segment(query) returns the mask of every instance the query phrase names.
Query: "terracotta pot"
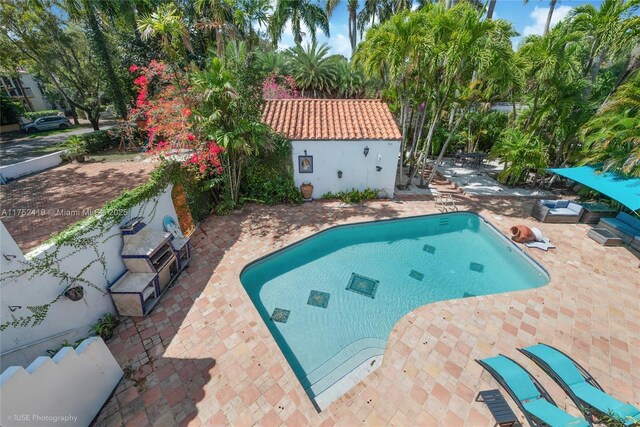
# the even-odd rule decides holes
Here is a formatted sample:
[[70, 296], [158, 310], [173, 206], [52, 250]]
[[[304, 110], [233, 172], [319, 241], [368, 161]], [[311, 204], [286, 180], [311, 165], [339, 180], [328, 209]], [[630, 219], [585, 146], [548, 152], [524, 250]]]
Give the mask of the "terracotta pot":
[[146, 129], [147, 125], [147, 119], [137, 119], [136, 122], [137, 126], [141, 129]]
[[311, 199], [312, 197], [313, 188], [314, 188], [312, 184], [308, 183], [303, 183], [300, 187], [301, 192], [304, 199]]
[[533, 232], [529, 227], [522, 225], [516, 225], [518, 226], [511, 227], [510, 231], [512, 235], [512, 240], [519, 243], [523, 243], [535, 241], [535, 236]]

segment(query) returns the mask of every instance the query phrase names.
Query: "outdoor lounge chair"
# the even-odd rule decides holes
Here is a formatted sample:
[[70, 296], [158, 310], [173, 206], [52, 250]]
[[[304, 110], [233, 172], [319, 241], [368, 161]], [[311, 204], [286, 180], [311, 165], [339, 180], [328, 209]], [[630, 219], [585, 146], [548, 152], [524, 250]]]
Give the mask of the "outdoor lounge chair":
[[546, 391], [532, 375], [516, 362], [505, 356], [500, 355], [476, 361], [490, 373], [509, 394], [521, 410], [531, 426], [547, 425], [552, 426], [576, 427], [580, 426], [588, 427], [589, 423], [585, 420], [571, 415], [556, 406], [554, 401]]
[[531, 359], [553, 378], [582, 411], [589, 420], [594, 409], [596, 413], [608, 415], [621, 420], [624, 424], [629, 426], [640, 423], [640, 410], [632, 405], [624, 403], [605, 393], [602, 388], [590, 374], [569, 356], [559, 350], [545, 344], [539, 344], [518, 350]]
[[566, 200], [537, 200], [532, 209], [531, 215], [538, 220], [545, 223], [578, 223], [583, 211], [583, 207], [576, 203]]
[[634, 246], [634, 239], [636, 236], [640, 236], [640, 219], [634, 218], [633, 216], [623, 212], [619, 212], [615, 218], [601, 218], [597, 226], [599, 228], [604, 228], [619, 236], [623, 241], [626, 244]]

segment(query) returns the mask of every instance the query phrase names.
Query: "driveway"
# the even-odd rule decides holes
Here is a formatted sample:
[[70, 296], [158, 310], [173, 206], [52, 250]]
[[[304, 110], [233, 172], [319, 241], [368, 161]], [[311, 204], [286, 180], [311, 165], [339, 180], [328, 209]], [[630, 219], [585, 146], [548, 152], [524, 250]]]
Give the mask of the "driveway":
[[[81, 124], [72, 130], [65, 132], [61, 132], [43, 136], [38, 136], [38, 134], [27, 134], [19, 133], [3, 135], [0, 141], [0, 165], [4, 166], [35, 158], [53, 152], [45, 149], [59, 144], [63, 142], [72, 135], [78, 135], [93, 132], [91, 126], [81, 120]], [[110, 128], [117, 124], [117, 121], [106, 121], [100, 122], [100, 130], [105, 130]]]

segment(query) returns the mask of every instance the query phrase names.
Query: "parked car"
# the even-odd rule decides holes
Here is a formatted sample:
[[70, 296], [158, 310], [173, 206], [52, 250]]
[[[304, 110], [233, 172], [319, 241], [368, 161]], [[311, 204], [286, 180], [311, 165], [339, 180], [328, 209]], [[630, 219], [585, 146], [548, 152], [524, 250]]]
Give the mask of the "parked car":
[[26, 132], [33, 132], [49, 130], [56, 129], [63, 129], [71, 127], [71, 123], [66, 117], [60, 116], [46, 116], [37, 119], [32, 123], [25, 125], [23, 129]]

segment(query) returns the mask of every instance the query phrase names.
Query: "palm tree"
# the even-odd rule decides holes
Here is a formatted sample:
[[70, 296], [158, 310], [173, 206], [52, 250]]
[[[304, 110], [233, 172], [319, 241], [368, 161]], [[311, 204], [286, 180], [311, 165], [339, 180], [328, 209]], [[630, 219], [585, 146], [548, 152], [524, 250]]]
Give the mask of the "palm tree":
[[270, 74], [284, 75], [288, 75], [288, 68], [283, 53], [273, 50], [257, 50], [255, 53], [255, 61], [256, 67], [262, 76], [266, 76]]
[[589, 56], [584, 71], [584, 75], [589, 77], [592, 85], [603, 63], [607, 58], [614, 56], [631, 43], [638, 40], [638, 35], [634, 28], [640, 28], [640, 17], [634, 15], [640, 4], [638, 0], [606, 0], [596, 9], [593, 5], [587, 4], [578, 6], [571, 12], [571, 18], [575, 28], [582, 32], [590, 42]]
[[547, 90], [560, 80], [569, 80], [578, 78], [581, 74], [580, 49], [580, 35], [573, 31], [567, 23], [561, 23], [545, 36], [532, 35], [526, 38], [517, 53], [526, 65], [525, 74], [529, 91], [534, 93], [531, 110], [525, 124], [525, 127], [539, 123], [538, 108], [542, 91]]
[[315, 41], [311, 45], [307, 44], [305, 48], [299, 45], [287, 50], [286, 53], [288, 60], [287, 62], [293, 76], [302, 92], [303, 97], [310, 93], [315, 97], [321, 94], [328, 94], [335, 88], [338, 82], [338, 71], [336, 58], [328, 55], [329, 47], [325, 44], [318, 46]]
[[141, 32], [143, 40], [154, 38], [159, 38], [163, 49], [167, 55], [173, 59], [177, 59], [185, 50], [191, 52], [193, 51], [188, 31], [181, 13], [173, 3], [159, 5], [153, 13], [142, 16], [138, 21], [138, 27]]
[[276, 47], [282, 36], [286, 23], [290, 21], [292, 26], [295, 45], [301, 45], [304, 34], [302, 29], [303, 25], [309, 30], [312, 42], [315, 43], [316, 39], [316, 28], [321, 29], [326, 36], [329, 37], [329, 22], [326, 12], [321, 8], [314, 4], [309, 0], [278, 0], [273, 14], [271, 18], [270, 27], [273, 45]]
[[195, 0], [195, 8], [198, 14], [202, 15], [198, 26], [202, 28], [213, 28], [215, 36], [217, 52], [218, 56], [223, 56], [225, 48], [224, 29], [229, 26], [228, 24], [233, 21], [233, 11], [236, 6], [236, 0]]
[[272, 9], [270, 2], [270, 0], [241, 0], [238, 8], [235, 12], [234, 20], [242, 33], [247, 37], [248, 45], [250, 48], [255, 38], [257, 40], [257, 35], [254, 30], [254, 25], [261, 27], [267, 27], [269, 20], [269, 13]]
[[340, 59], [336, 64], [338, 77], [337, 90], [336, 96], [347, 98], [352, 98], [361, 95], [364, 89], [365, 80], [366, 80], [363, 72], [361, 68], [355, 66], [344, 59]]
[[581, 134], [584, 144], [582, 164], [603, 163], [605, 171], [610, 169], [634, 176], [640, 177], [640, 71], [636, 71], [634, 75], [614, 93], [610, 99], [590, 121], [584, 126]]
[[499, 139], [492, 149], [491, 154], [491, 158], [500, 158], [504, 164], [504, 168], [498, 176], [498, 180], [503, 183], [514, 185], [521, 183], [525, 181], [530, 171], [535, 171], [536, 175], [544, 173], [545, 169], [548, 165], [547, 160], [547, 152], [545, 144], [538, 138], [531, 134], [525, 133], [517, 129], [510, 128], [504, 131]]
[[495, 8], [496, 2], [498, 0], [489, 0], [488, 6], [487, 9], [486, 19], [488, 20], [492, 19]]
[[406, 10], [410, 10], [412, 6], [412, 2], [408, 0], [365, 0], [364, 6], [357, 16], [357, 26], [361, 36], [364, 34], [366, 28], [374, 25], [377, 23], [382, 24], [394, 15]]
[[[348, 28], [349, 38], [352, 50], [352, 56], [355, 51], [357, 43], [357, 11], [359, 3], [358, 0], [347, 0], [348, 22]], [[327, 0], [326, 6], [326, 10], [328, 17], [330, 17], [338, 4], [340, 0]]]

